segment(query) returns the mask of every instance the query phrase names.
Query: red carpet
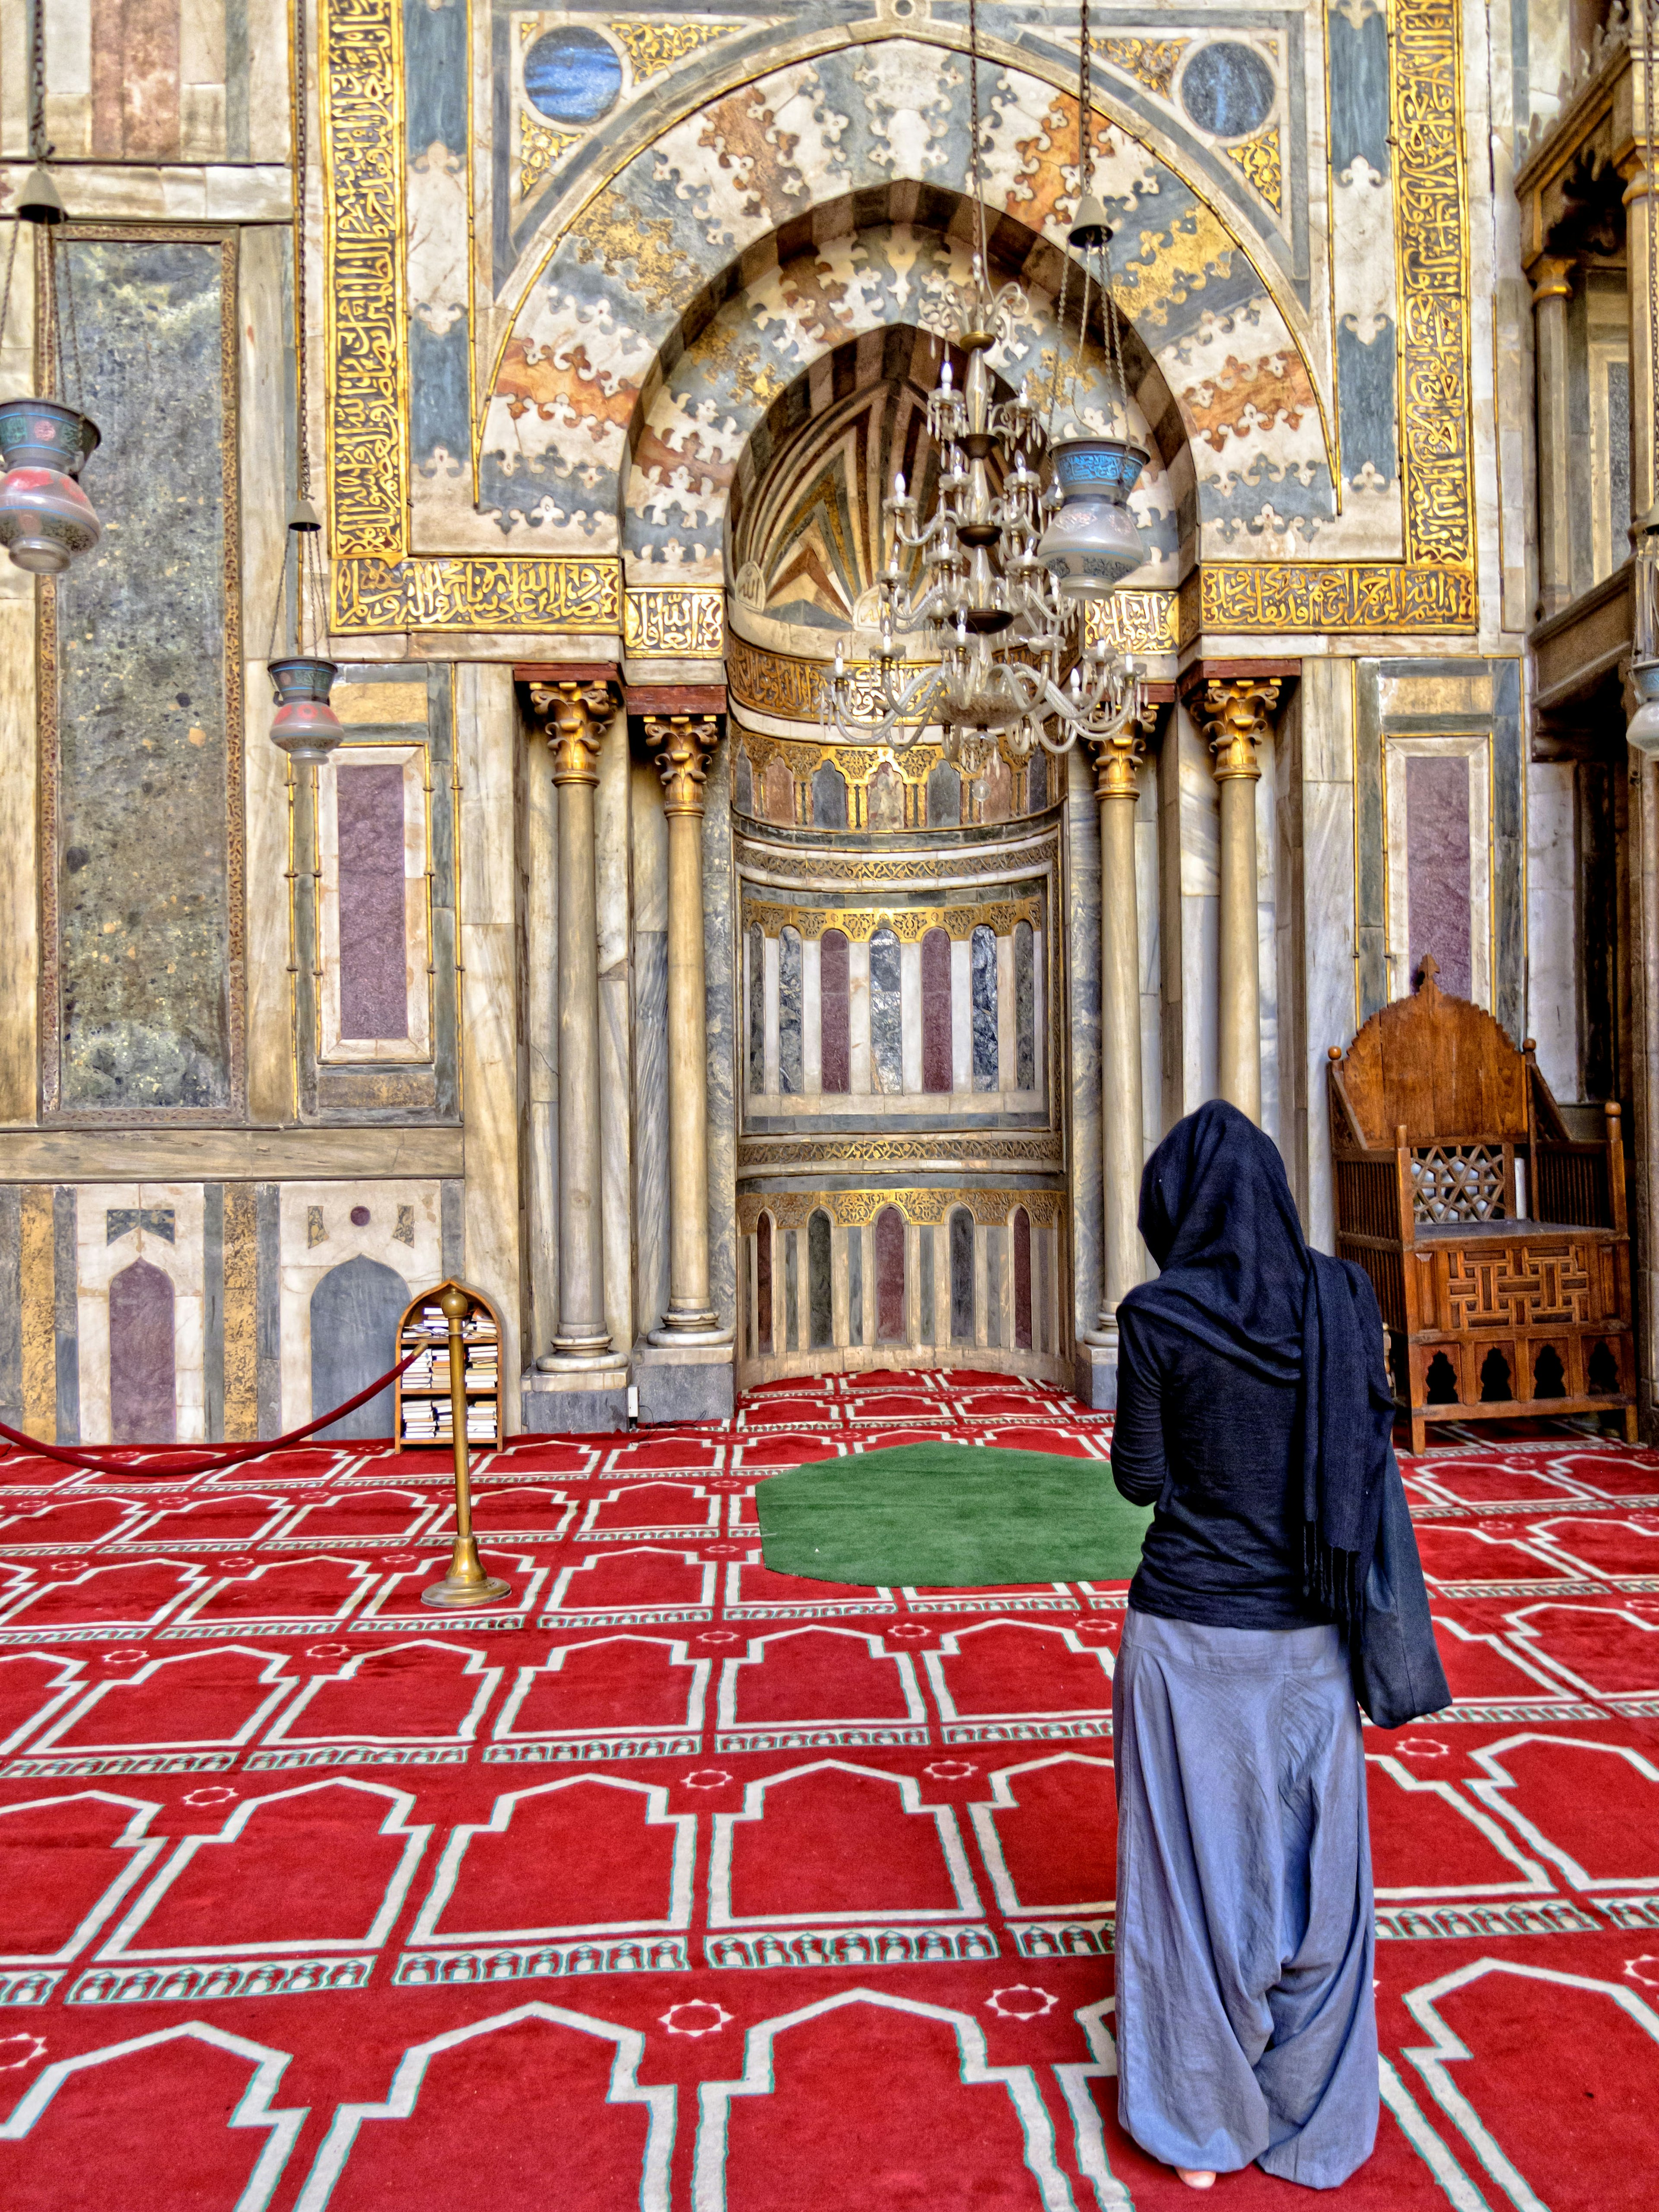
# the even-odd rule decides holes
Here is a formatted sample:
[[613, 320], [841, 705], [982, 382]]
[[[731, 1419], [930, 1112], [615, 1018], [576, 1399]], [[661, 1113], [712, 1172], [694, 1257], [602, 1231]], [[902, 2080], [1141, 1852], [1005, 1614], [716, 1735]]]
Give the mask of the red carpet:
[[[77, 1474], [16, 1453], [0, 1462], [0, 2197], [9, 2212], [96, 2204], [117, 2212], [1081, 2212], [1194, 2202], [1117, 2130], [1112, 2072], [1110, 1674], [1123, 1589], [858, 1592], [768, 1574], [754, 1534], [754, 1482], [805, 1459], [937, 1435], [1104, 1457], [1107, 1425], [1057, 1395], [1005, 1379], [957, 1374], [774, 1387], [721, 1427], [521, 1444], [480, 1459], [478, 1524], [513, 1601], [483, 1620], [433, 1616], [417, 1601], [447, 1562], [447, 1465], [439, 1454], [308, 1449], [219, 1479]], [[1450, 1716], [1372, 1742], [1385, 2112], [1376, 2155], [1342, 2199], [1358, 2209], [1649, 2208], [1659, 2166], [1659, 1455], [1565, 1435], [1437, 1449], [1410, 1468], [1457, 1707]], [[1299, 2192], [1253, 2172], [1223, 2180], [1213, 2203], [1288, 2206]]]

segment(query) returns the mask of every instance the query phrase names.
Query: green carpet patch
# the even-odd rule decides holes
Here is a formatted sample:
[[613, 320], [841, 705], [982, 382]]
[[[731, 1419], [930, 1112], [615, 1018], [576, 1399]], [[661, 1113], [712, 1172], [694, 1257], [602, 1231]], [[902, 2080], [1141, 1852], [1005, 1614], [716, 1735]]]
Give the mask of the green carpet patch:
[[810, 1464], [760, 1482], [755, 1493], [766, 1565], [778, 1572], [857, 1585], [970, 1588], [1036, 1583], [1123, 1581], [1134, 1574], [1151, 1513], [1119, 1496], [1106, 1460], [927, 1442]]

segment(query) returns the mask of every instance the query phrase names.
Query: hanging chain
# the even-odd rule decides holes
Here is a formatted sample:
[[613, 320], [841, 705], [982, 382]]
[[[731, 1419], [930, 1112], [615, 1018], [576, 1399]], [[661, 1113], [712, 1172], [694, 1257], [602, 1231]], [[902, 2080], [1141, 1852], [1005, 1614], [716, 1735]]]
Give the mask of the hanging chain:
[[1649, 482], [1641, 489], [1650, 508], [1659, 498], [1659, 223], [1656, 223], [1656, 167], [1659, 165], [1659, 130], [1655, 127], [1655, 11], [1659, 0], [1643, 0], [1643, 53], [1646, 257], [1647, 260], [1650, 409]]
[[[42, 297], [37, 307], [37, 320], [44, 328], [46, 345], [39, 349], [45, 359], [46, 397], [66, 397], [63, 356], [63, 329], [58, 308], [58, 247], [55, 226], [51, 226], [46, 240], [44, 256], [37, 258], [37, 270], [43, 271]], [[46, 141], [46, 89], [45, 0], [30, 0], [30, 76], [28, 132], [32, 161], [44, 164], [54, 149]], [[80, 404], [78, 343], [75, 349], [77, 407]], [[9, 307], [10, 270], [9, 262], [6, 304]], [[67, 274], [67, 254], [63, 264]]]
[[1062, 252], [1060, 281], [1056, 304], [1054, 368], [1050, 386], [1045, 438], [1051, 446], [1054, 441], [1054, 427], [1064, 369], [1064, 324], [1071, 267], [1070, 252]]
[[[59, 240], [58, 228], [54, 228], [49, 239], [49, 252], [55, 257], [61, 252], [63, 278], [62, 295], [66, 312], [74, 378], [74, 404], [77, 411], [83, 411], [83, 392], [73, 276], [73, 265], [67, 239]], [[63, 373], [62, 322], [58, 325], [58, 365], [60, 392], [67, 404], [70, 396]]]
[[31, 29], [29, 141], [31, 160], [38, 164], [46, 161], [53, 149], [46, 142], [45, 0], [30, 0]]
[[276, 658], [277, 637], [286, 592], [288, 561], [287, 547], [284, 544], [283, 561], [280, 567], [278, 586], [274, 599], [272, 615], [265, 658], [267, 664]]
[[297, 451], [298, 489], [301, 499], [310, 495], [306, 252], [308, 176], [308, 115], [307, 0], [294, 0], [295, 133], [295, 272]]
[[1090, 190], [1092, 178], [1091, 86], [1091, 42], [1088, 0], [1081, 0], [1079, 134], [1079, 199]]
[[22, 228], [21, 218], [14, 217], [11, 225], [3, 283], [3, 293], [0, 296], [0, 344], [3, 343], [4, 333], [9, 324], [9, 305], [19, 234]]
[[977, 0], [969, 0], [970, 109], [970, 176], [975, 201], [976, 235], [981, 284], [989, 296], [989, 273], [986, 219], [981, 161], [981, 131]]

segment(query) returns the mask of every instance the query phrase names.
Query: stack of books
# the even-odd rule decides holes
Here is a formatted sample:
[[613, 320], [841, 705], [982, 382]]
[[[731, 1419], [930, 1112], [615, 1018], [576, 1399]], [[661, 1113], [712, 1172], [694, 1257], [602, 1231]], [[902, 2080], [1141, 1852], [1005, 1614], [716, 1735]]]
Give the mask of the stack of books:
[[428, 1443], [437, 1441], [438, 1431], [436, 1418], [438, 1401], [434, 1400], [416, 1400], [404, 1402], [403, 1409], [404, 1420], [403, 1440], [407, 1443]]

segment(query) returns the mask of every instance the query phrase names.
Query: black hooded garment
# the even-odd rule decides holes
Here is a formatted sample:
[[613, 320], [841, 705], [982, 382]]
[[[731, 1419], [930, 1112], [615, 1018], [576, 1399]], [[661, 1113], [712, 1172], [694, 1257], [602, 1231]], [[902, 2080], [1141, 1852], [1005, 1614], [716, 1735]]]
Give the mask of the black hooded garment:
[[1277, 1147], [1237, 1109], [1215, 1100], [1175, 1126], [1146, 1164], [1140, 1198], [1140, 1232], [1161, 1273], [1121, 1303], [1117, 1415], [1112, 1451], [1113, 1479], [1126, 1498], [1156, 1508], [1128, 1600], [1138, 1611], [1209, 1626], [1278, 1630], [1347, 1619], [1375, 1549], [1392, 1413], [1376, 1295], [1360, 1269], [1308, 1249]]

